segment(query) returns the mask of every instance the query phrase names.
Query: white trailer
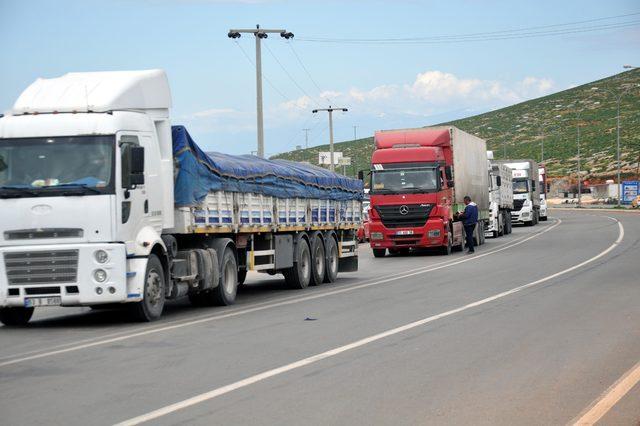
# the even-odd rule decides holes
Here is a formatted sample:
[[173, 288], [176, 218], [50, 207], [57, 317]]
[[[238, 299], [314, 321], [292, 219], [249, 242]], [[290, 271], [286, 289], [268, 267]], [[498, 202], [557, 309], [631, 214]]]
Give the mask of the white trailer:
[[0, 320], [7, 326], [28, 323], [35, 307], [49, 305], [70, 306], [127, 305], [140, 320], [151, 321], [160, 317], [166, 300], [186, 296], [196, 305], [231, 305], [248, 270], [283, 274], [289, 287], [299, 288], [336, 280], [338, 272], [357, 270], [356, 232], [360, 224], [362, 208], [359, 199], [343, 200], [269, 197], [259, 193], [211, 191], [197, 205], [182, 207], [174, 206], [174, 158], [169, 112], [171, 96], [165, 73], [160, 70], [121, 72], [71, 73], [56, 79], [39, 79], [22, 93], [10, 114], [0, 119], [0, 210], [4, 219], [0, 222]]
[[511, 211], [513, 207], [512, 170], [507, 165], [492, 162], [493, 156], [492, 152], [488, 150], [487, 155], [489, 159], [489, 223], [488, 228], [484, 231], [486, 236], [498, 237], [507, 234], [511, 233]]

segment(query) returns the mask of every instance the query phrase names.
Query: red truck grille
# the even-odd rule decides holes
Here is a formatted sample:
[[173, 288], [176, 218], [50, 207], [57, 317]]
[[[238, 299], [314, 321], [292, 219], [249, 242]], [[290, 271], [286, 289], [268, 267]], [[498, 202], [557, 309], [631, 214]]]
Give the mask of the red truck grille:
[[433, 207], [433, 204], [399, 204], [397, 205], [383, 205], [374, 207], [379, 215], [384, 226], [388, 228], [413, 227], [420, 227], [424, 226]]

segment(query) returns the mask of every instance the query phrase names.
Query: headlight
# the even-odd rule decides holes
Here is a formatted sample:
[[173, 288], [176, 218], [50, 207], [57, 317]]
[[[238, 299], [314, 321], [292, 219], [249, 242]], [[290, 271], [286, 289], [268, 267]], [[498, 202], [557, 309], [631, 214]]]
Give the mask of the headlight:
[[101, 269], [96, 269], [93, 274], [94, 278], [96, 281], [101, 283], [107, 280], [107, 273], [105, 270]]
[[102, 264], [106, 263], [109, 259], [108, 253], [106, 251], [102, 250], [98, 250], [94, 252], [94, 256], [95, 258], [98, 263]]
[[382, 240], [383, 238], [383, 234], [379, 232], [372, 232], [370, 235], [370, 239], [373, 240]]

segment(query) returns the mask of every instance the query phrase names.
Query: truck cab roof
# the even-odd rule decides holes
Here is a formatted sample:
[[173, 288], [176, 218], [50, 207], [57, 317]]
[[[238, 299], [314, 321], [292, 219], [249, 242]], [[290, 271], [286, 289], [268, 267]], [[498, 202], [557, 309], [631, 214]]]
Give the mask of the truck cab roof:
[[171, 95], [166, 73], [162, 70], [128, 71], [90, 72], [80, 72], [68, 73], [60, 77], [47, 79], [39, 78], [24, 90], [13, 106], [12, 115], [58, 113], [105, 112], [131, 110], [168, 110], [171, 106]]

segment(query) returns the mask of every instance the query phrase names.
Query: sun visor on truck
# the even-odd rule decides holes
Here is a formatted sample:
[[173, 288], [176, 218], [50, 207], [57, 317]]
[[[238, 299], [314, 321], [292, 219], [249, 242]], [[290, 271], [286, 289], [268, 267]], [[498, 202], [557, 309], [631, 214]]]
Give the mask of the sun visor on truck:
[[270, 160], [248, 155], [231, 155], [214, 152], [205, 153], [195, 143], [184, 126], [172, 126], [173, 151], [177, 173], [175, 184], [175, 205], [180, 206], [191, 206], [199, 204], [210, 191], [225, 191], [262, 194], [279, 198], [299, 198], [345, 200], [361, 200], [363, 196], [363, 184], [360, 180], [352, 179], [313, 165], [282, 160]]
[[376, 149], [386, 149], [396, 147], [425, 146], [438, 146], [449, 145], [450, 141], [450, 135], [449, 128], [440, 128], [436, 129], [430, 128], [423, 128], [419, 129], [398, 130], [390, 131], [379, 131], [375, 133], [374, 140]]

